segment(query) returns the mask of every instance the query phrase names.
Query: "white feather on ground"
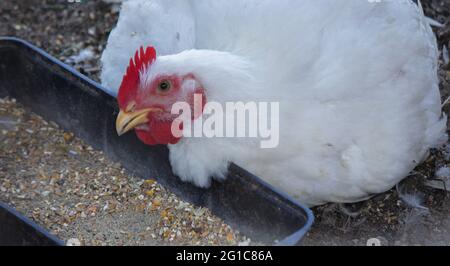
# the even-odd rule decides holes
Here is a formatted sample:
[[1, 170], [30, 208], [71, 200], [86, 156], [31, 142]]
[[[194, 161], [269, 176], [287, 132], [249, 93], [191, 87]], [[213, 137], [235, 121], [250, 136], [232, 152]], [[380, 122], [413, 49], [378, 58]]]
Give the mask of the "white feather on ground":
[[87, 48], [82, 50], [76, 55], [70, 56], [66, 61], [67, 63], [71, 63], [78, 64], [78, 63], [88, 61], [94, 58], [95, 57], [95, 53], [90, 49]]
[[427, 180], [424, 184], [428, 186], [437, 189], [450, 191], [450, 167], [446, 166], [442, 166], [437, 170], [435, 174], [436, 178], [433, 180]]
[[413, 193], [407, 192], [406, 188], [402, 185], [400, 183], [396, 185], [396, 189], [400, 199], [410, 207], [414, 208], [428, 211], [428, 207], [423, 206], [423, 197], [418, 193]]

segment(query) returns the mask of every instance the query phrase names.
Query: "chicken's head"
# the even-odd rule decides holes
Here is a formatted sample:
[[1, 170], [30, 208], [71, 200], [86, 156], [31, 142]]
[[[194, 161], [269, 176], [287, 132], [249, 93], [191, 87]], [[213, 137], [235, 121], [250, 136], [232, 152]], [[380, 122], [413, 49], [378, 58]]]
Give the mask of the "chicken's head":
[[[206, 101], [203, 87], [193, 74], [188, 74], [166, 73], [151, 72], [152, 65], [157, 61], [155, 48], [151, 47], [145, 49], [141, 48], [131, 60], [122, 81], [118, 94], [118, 100], [120, 111], [116, 121], [117, 134], [121, 135], [133, 129], [135, 129], [137, 135], [140, 140], [149, 145], [168, 144], [176, 144], [181, 138], [175, 137], [172, 131], [172, 123], [179, 116], [171, 113], [173, 104], [180, 102], [188, 103], [191, 107], [192, 119], [196, 119], [200, 116]], [[194, 100], [194, 95], [200, 95], [202, 98], [201, 104]], [[198, 104], [202, 106], [193, 107]]]

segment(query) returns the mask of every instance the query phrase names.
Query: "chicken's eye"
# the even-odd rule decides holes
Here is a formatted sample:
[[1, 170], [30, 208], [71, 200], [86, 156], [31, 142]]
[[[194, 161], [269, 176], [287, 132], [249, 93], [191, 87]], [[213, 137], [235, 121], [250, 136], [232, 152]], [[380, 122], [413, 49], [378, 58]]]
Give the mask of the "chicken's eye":
[[160, 82], [157, 89], [158, 91], [164, 93], [168, 92], [171, 88], [171, 84], [170, 81], [166, 80], [164, 80]]

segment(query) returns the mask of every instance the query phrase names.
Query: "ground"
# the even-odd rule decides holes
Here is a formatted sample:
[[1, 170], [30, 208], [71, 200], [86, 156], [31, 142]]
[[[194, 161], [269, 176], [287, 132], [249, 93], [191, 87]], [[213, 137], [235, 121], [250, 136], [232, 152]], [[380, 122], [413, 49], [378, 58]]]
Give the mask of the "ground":
[[[399, 186], [366, 202], [344, 206], [333, 204], [318, 207], [313, 209], [316, 216], [315, 224], [304, 240], [304, 245], [365, 245], [370, 238], [377, 238], [382, 244], [395, 245], [450, 245], [450, 207], [449, 194], [441, 184], [442, 189], [435, 189], [426, 185], [428, 181], [438, 178], [449, 178], [436, 176], [436, 170], [449, 165], [449, 148], [445, 147], [440, 150], [433, 150], [426, 162], [421, 165], [406, 179]], [[99, 57], [103, 49], [108, 35], [118, 18], [118, 5], [99, 0], [85, 1], [78, 3], [69, 3], [74, 1], [26, 0], [22, 1], [4, 0], [0, 2], [0, 35], [18, 36], [34, 43], [58, 58], [72, 65], [79, 71], [96, 80], [99, 73]], [[445, 26], [435, 29], [440, 51], [447, 50], [450, 45], [450, 0], [422, 0], [426, 15]], [[440, 87], [443, 103], [450, 97], [450, 64], [441, 56], [439, 75], [441, 79]], [[94, 55], [85, 61], [73, 56], [79, 55], [81, 50], [86, 55]], [[444, 112], [450, 112], [450, 104], [444, 104]]]

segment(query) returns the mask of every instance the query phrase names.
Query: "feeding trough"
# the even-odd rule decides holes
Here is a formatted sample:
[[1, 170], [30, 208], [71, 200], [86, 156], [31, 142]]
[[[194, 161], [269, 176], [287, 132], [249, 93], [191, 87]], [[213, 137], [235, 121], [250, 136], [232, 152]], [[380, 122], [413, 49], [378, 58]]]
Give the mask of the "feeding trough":
[[[0, 97], [12, 97], [31, 111], [58, 124], [63, 129], [71, 132], [95, 148], [103, 151], [110, 160], [121, 162], [122, 166], [135, 175], [143, 178], [152, 177], [182, 199], [199, 206], [207, 207], [228, 224], [254, 240], [270, 245], [277, 243], [281, 245], [297, 245], [313, 223], [312, 212], [250, 173], [235, 164], [230, 165], [227, 179], [223, 182], [214, 181], [210, 189], [202, 189], [183, 182], [172, 173], [168, 158], [168, 149], [164, 146], [147, 146], [142, 144], [133, 133], [118, 138], [115, 128], [115, 120], [118, 113], [118, 109], [115, 97], [105, 88], [72, 69], [33, 45], [16, 38], [5, 37], [0, 39]], [[0, 245], [61, 245], [63, 242], [4, 204], [0, 202]]]

